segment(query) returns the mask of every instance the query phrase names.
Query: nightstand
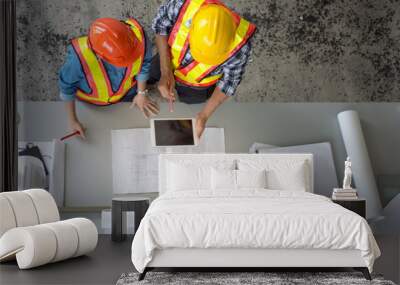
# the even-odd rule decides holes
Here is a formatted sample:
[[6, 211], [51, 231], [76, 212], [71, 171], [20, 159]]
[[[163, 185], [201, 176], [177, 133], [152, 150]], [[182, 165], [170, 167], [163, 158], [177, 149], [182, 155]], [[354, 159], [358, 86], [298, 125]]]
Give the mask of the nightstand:
[[340, 205], [345, 208], [356, 213], [361, 216], [361, 217], [366, 218], [366, 200], [364, 199], [348, 200], [344, 200], [332, 199], [333, 202]]
[[135, 193], [129, 194], [115, 195], [112, 200], [112, 241], [123, 241], [127, 236], [123, 234], [122, 225], [122, 213], [126, 211], [131, 211], [135, 212], [135, 232], [136, 232], [142, 219], [144, 216], [150, 204], [158, 195], [158, 193]]

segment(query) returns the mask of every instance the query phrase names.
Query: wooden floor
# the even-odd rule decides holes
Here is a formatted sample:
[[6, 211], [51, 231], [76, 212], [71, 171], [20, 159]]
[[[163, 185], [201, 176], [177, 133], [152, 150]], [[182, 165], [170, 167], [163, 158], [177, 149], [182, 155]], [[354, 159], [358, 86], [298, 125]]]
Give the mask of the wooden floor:
[[[105, 284], [115, 284], [122, 273], [131, 272], [135, 271], [130, 258], [132, 237], [120, 243], [112, 242], [110, 236], [104, 235], [99, 237], [98, 245], [95, 251], [88, 255], [28, 270], [19, 270], [16, 262], [0, 263], [0, 285], [15, 285], [24, 284], [28, 285], [61, 284], [96, 284], [100, 285]], [[399, 239], [390, 237], [382, 237], [378, 236], [377, 240], [382, 252], [382, 256], [376, 261], [374, 273], [379, 273], [384, 275], [386, 279], [393, 280], [395, 283], [399, 281], [398, 275], [400, 270], [398, 261], [400, 252], [399, 247]], [[305, 271], [313, 271], [311, 268]]]
[[0, 285], [7, 285], [27, 284], [31, 285], [56, 284], [115, 284], [122, 273], [135, 271], [130, 258], [130, 250], [132, 238], [128, 238], [125, 242], [117, 243], [111, 242], [111, 236], [99, 236], [99, 241], [96, 250], [87, 256], [84, 256], [28, 270], [19, 270], [17, 266], [16, 262], [0, 263]]

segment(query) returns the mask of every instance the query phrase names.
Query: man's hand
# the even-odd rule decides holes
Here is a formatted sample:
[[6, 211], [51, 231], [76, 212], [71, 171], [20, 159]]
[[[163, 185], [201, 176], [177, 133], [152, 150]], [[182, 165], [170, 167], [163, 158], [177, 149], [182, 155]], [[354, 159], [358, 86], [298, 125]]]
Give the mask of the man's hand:
[[79, 121], [80, 120], [75, 119], [75, 120], [70, 121], [70, 128], [72, 132], [76, 132], [77, 131], [79, 132], [79, 136], [83, 139], [85, 139], [85, 129]]
[[159, 113], [159, 109], [156, 103], [154, 102], [149, 98], [145, 95], [141, 94], [137, 94], [134, 98], [130, 107], [131, 109], [135, 106], [137, 106], [142, 112], [145, 117], [148, 118], [151, 116], [155, 116]]
[[78, 131], [81, 138], [85, 139], [85, 129], [80, 122], [77, 116], [75, 106], [75, 100], [71, 101], [68, 101], [65, 103], [68, 116], [69, 125], [71, 130], [74, 132]]
[[208, 119], [204, 114], [200, 113], [196, 115], [196, 135], [199, 140], [200, 140], [201, 136], [203, 133], [206, 126], [207, 121]]
[[162, 97], [168, 100], [176, 101], [175, 100], [175, 96], [174, 92], [175, 86], [175, 80], [172, 71], [169, 71], [162, 74], [158, 84], [158, 89], [161, 94]]
[[196, 120], [196, 133], [199, 140], [205, 128], [208, 119], [220, 105], [228, 99], [228, 96], [225, 95], [219, 88], [220, 87], [216, 87], [212, 95], [203, 108], [200, 113], [198, 113]]
[[156, 45], [159, 53], [160, 65], [161, 77], [158, 84], [158, 88], [161, 95], [164, 99], [175, 101], [175, 96], [174, 92], [175, 86], [175, 81], [174, 76], [172, 70], [170, 48], [168, 44], [168, 36], [162, 35], [157, 34], [155, 38]]

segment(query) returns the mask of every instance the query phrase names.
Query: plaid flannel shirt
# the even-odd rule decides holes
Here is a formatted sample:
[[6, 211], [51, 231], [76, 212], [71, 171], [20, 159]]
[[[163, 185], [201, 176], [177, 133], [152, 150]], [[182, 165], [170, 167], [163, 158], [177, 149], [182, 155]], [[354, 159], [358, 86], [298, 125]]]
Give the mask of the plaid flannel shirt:
[[[227, 61], [210, 73], [210, 75], [223, 74], [217, 85], [223, 93], [229, 96], [233, 96], [242, 79], [242, 77], [245, 71], [245, 67], [249, 59], [251, 50], [251, 45], [249, 41]], [[186, 0], [169, 0], [161, 5], [157, 14], [152, 23], [152, 28], [156, 34], [168, 36], [170, 33], [179, 15], [180, 9]], [[194, 60], [190, 52], [190, 48], [188, 48], [181, 65], [186, 66]]]

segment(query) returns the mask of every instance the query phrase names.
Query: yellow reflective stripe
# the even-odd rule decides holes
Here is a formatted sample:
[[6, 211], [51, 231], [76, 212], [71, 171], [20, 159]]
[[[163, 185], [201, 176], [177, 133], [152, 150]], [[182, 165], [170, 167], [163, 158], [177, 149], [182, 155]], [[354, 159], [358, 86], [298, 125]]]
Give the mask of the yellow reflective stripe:
[[122, 88], [121, 92], [118, 93], [111, 97], [110, 100], [111, 103], [114, 103], [118, 101], [124, 96], [126, 95], [126, 94], [133, 85], [134, 77], [139, 71], [139, 69], [141, 65], [142, 58], [140, 58], [134, 62], [128, 79], [125, 82]]
[[[190, 70], [186, 75], [186, 77], [191, 78], [193, 82], [197, 82], [197, 79], [211, 68], [213, 67], [212, 65], [202, 64], [203, 63], [198, 63], [195, 67]], [[206, 78], [202, 79], [205, 80]]]
[[108, 102], [111, 103], [115, 103], [119, 101], [120, 101], [120, 99], [126, 94], [121, 93], [120, 94], [112, 96], [113, 97], [109, 97]]
[[97, 88], [98, 100], [101, 101], [107, 102], [108, 98], [108, 88], [106, 79], [105, 79], [99, 62], [96, 56], [88, 46], [88, 37], [82, 37], [78, 39], [78, 43], [83, 57], [86, 62], [91, 74], [94, 83]]
[[203, 81], [202, 79], [200, 83], [202, 84], [206, 84], [210, 82], [212, 82], [221, 78], [222, 76], [222, 74], [216, 74], [218, 75], [209, 76], [203, 79]]
[[222, 77], [222, 74], [212, 75], [214, 76], [209, 76], [198, 82], [191, 77], [187, 76], [186, 76], [181, 72], [178, 70], [177, 69], [174, 73], [175, 76], [184, 81], [189, 83], [196, 84], [200, 84], [200, 85], [209, 83], [219, 79]]
[[142, 43], [143, 39], [142, 35], [140, 31], [134, 22], [133, 22], [129, 20], [128, 20], [125, 22], [130, 24], [130, 28], [132, 29], [136, 36]]
[[[133, 84], [134, 76], [139, 73], [140, 69], [143, 59], [142, 57], [139, 57], [132, 65], [130, 74], [127, 75], [128, 77], [123, 86], [122, 93], [124, 93], [118, 96], [123, 96], [132, 86]], [[129, 23], [131, 28], [134, 32], [137, 38], [142, 42], [144, 41], [144, 38], [141, 32], [134, 22], [128, 20], [125, 22]]]
[[134, 79], [134, 76], [139, 73], [139, 71], [141, 64], [142, 58], [140, 58], [134, 62], [132, 67], [131, 72], [129, 75], [129, 78], [125, 83], [123, 87], [123, 92], [127, 91], [131, 88], [133, 79]]
[[142, 58], [140, 58], [134, 62], [130, 73], [128, 79], [127, 79], [122, 87], [122, 88], [121, 92], [115, 94], [108, 100], [112, 103], [114, 103], [118, 101], [123, 97], [124, 97], [129, 90], [130, 89], [131, 89], [134, 84], [134, 77], [139, 71], [139, 69], [141, 65]]
[[97, 102], [103, 104], [107, 103], [108, 101], [101, 100], [95, 97], [89, 95], [85, 93], [80, 90], [77, 90], [76, 95], [79, 99], [89, 102], [93, 103]]
[[180, 55], [183, 50], [186, 40], [188, 37], [190, 29], [187, 25], [188, 21], [192, 19], [195, 14], [203, 4], [205, 0], [191, 0], [189, 5], [187, 8], [180, 24], [180, 26], [174, 41], [171, 47], [172, 61], [173, 67], [174, 69], [178, 68]]
[[239, 25], [236, 31], [236, 34], [235, 39], [230, 52], [231, 52], [239, 45], [240, 45], [247, 33], [249, 29], [250, 25], [250, 23], [242, 18], [241, 17]]

